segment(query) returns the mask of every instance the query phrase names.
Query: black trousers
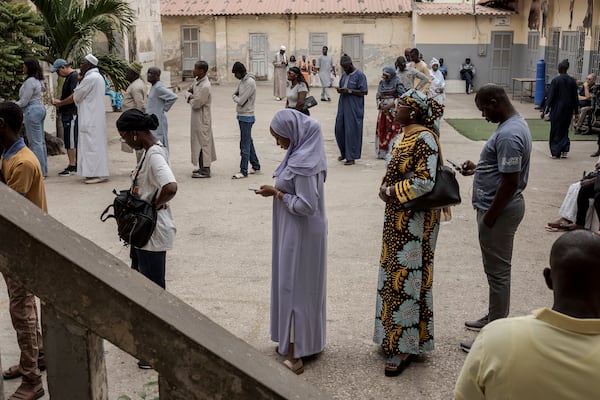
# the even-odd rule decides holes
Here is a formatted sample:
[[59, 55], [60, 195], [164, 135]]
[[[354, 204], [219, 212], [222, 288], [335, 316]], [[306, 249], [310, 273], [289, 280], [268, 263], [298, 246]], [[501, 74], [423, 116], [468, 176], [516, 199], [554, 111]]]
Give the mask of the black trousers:
[[575, 222], [577, 225], [584, 226], [587, 212], [589, 207], [589, 199], [594, 199], [594, 207], [597, 213], [600, 217], [600, 192], [595, 191], [595, 185], [593, 182], [588, 184], [581, 186], [578, 194], [577, 201], [577, 209], [576, 220]]

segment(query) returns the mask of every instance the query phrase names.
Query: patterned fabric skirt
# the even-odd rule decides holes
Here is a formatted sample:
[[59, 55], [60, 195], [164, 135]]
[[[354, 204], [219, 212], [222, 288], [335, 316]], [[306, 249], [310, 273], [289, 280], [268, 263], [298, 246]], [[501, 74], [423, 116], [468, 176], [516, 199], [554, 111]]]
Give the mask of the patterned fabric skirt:
[[377, 291], [374, 342], [381, 345], [387, 357], [400, 354], [417, 354], [434, 348], [433, 299], [432, 295], [434, 250], [439, 229], [440, 211], [436, 210], [414, 212], [409, 210], [393, 213], [386, 207], [382, 250]]

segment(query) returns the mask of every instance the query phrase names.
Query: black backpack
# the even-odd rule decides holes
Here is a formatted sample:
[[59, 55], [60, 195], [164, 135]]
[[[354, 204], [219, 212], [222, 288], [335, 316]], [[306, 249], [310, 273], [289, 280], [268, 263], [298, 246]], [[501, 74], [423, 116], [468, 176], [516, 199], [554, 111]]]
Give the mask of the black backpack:
[[[122, 190], [118, 192], [114, 189], [115, 199], [102, 213], [100, 218], [103, 223], [110, 218], [114, 218], [117, 222], [118, 236], [125, 244], [140, 248], [146, 245], [150, 239], [156, 227], [157, 215], [157, 211], [154, 204], [158, 191], [154, 195], [150, 204], [131, 193], [131, 188], [127, 190]], [[132, 184], [132, 188], [136, 186], [138, 174], [141, 169], [145, 156], [138, 167]], [[113, 208], [114, 214], [107, 214], [111, 206]]]

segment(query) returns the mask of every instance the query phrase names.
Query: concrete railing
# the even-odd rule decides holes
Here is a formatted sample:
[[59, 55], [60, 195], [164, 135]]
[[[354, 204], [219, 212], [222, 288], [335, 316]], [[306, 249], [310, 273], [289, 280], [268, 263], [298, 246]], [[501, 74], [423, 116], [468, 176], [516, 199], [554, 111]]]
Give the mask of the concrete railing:
[[115, 257], [66, 227], [5, 186], [0, 184], [0, 272], [20, 282], [39, 297], [42, 303], [42, 316], [49, 393], [52, 399], [108, 400], [107, 379], [103, 348], [103, 338], [137, 358], [149, 361], [159, 375], [159, 394], [161, 400], [223, 399], [319, 399], [327, 398], [314, 387], [265, 356], [168, 292], [163, 290]]

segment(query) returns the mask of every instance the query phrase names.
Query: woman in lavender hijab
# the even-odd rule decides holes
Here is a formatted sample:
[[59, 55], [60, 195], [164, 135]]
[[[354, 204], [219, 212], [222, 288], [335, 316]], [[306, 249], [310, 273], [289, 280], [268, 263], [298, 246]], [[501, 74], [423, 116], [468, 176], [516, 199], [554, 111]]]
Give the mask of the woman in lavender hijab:
[[263, 185], [255, 192], [265, 197], [273, 196], [272, 273], [271, 298], [271, 339], [279, 344], [277, 348], [278, 353], [287, 357], [283, 364], [298, 375], [304, 371], [302, 358], [322, 352], [326, 341], [326, 270], [327, 248], [327, 221], [325, 212], [324, 187], [327, 171], [326, 158], [321, 129], [319, 122], [293, 109], [285, 109], [276, 113], [270, 125], [270, 130], [278, 146], [288, 151], [283, 160], [274, 173], [275, 185]]

